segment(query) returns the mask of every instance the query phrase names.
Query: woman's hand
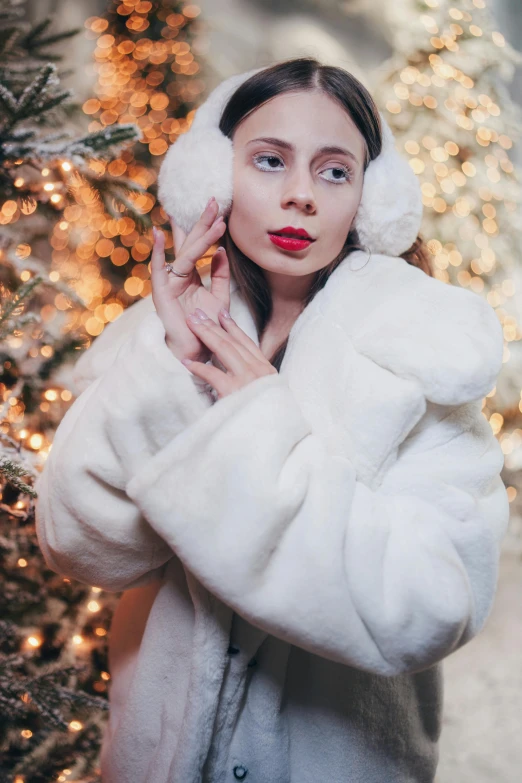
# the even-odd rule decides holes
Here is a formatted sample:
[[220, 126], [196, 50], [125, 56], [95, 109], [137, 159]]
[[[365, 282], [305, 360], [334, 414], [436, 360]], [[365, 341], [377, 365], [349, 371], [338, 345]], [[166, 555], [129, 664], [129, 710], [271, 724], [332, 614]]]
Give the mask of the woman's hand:
[[222, 217], [216, 218], [218, 206], [213, 197], [203, 212], [201, 217], [187, 236], [171, 217], [170, 220], [173, 234], [175, 257], [173, 268], [182, 273], [190, 272], [189, 277], [179, 277], [167, 271], [165, 264], [165, 236], [162, 231], [154, 230], [155, 238], [151, 259], [151, 273], [152, 295], [155, 308], [165, 328], [165, 341], [177, 359], [187, 358], [205, 362], [211, 357], [211, 351], [186, 324], [187, 315], [198, 307], [203, 308], [217, 320], [220, 307], [230, 308], [230, 270], [226, 252], [222, 247], [213, 255], [211, 265], [211, 286], [209, 291], [204, 287], [195, 265], [197, 261], [226, 231], [226, 223]]
[[271, 374], [277, 374], [276, 368], [269, 362], [260, 349], [236, 323], [225, 308], [218, 312], [219, 322], [215, 322], [198, 307], [194, 313], [189, 315], [186, 321], [190, 328], [218, 359], [228, 372], [223, 372], [219, 368], [196, 361], [182, 360], [192, 373], [209, 383], [216, 391], [219, 399], [228, 395], [260, 377]]

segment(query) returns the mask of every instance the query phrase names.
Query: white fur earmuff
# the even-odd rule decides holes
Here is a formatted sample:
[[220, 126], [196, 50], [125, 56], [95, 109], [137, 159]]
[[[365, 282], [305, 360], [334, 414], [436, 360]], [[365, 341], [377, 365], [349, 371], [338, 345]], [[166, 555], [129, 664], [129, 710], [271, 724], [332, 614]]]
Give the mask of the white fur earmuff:
[[[233, 142], [218, 129], [223, 110], [230, 97], [243, 82], [263, 68], [257, 68], [228, 78], [219, 84], [197, 109], [190, 128], [169, 147], [161, 166], [158, 178], [158, 197], [164, 209], [185, 232], [189, 232], [200, 217], [210, 197], [214, 196], [218, 204], [218, 214], [227, 215], [231, 209], [233, 193]], [[383, 133], [382, 151], [368, 166], [365, 172], [361, 200], [354, 222], [362, 244], [375, 254], [399, 255], [409, 249], [418, 235], [422, 216], [422, 199], [419, 181], [406, 160], [396, 150], [393, 134], [384, 117], [380, 114]]]

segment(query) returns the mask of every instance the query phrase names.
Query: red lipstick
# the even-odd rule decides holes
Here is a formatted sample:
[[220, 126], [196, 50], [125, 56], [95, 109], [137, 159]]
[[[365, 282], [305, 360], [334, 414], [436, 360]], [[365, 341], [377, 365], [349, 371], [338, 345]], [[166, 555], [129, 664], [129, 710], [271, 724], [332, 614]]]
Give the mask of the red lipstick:
[[288, 226], [273, 232], [268, 232], [270, 240], [275, 244], [285, 250], [297, 251], [307, 248], [314, 240], [305, 229]]

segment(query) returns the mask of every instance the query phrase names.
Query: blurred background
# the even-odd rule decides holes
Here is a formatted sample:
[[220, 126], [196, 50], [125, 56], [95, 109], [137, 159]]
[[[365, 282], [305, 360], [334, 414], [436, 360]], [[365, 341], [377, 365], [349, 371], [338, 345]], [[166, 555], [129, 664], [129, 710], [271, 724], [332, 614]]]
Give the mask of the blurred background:
[[[447, 283], [466, 287], [487, 298], [504, 326], [505, 362], [497, 387], [485, 398], [483, 410], [506, 455], [503, 475], [512, 509], [509, 531], [503, 545], [499, 584], [493, 611], [482, 634], [444, 662], [446, 703], [437, 783], [517, 783], [521, 779], [522, 687], [522, 515], [520, 469], [522, 462], [522, 338], [521, 209], [522, 0], [201, 0], [195, 4], [159, 0], [3, 0], [3, 8], [22, 8], [23, 17], [7, 24], [33, 27], [52, 19], [39, 38], [78, 28], [76, 36], [43, 41], [25, 39], [17, 52], [4, 40], [3, 80], [14, 92], [35, 77], [22, 63], [41, 69], [55, 51], [61, 90], [71, 90], [74, 96], [43, 111], [36, 125], [39, 132], [68, 128], [72, 139], [23, 146], [18, 138], [3, 176], [0, 210], [3, 307], [9, 301], [11, 325], [1, 336], [3, 413], [2, 525], [4, 594], [12, 599], [5, 615], [1, 667], [19, 693], [2, 725], [2, 739], [10, 759], [0, 763], [1, 779], [23, 783], [35, 782], [35, 757], [45, 755], [47, 779], [97, 781], [97, 748], [106, 716], [107, 672], [106, 644], [116, 597], [45, 571], [34, 539], [34, 497], [29, 490], [48, 453], [56, 426], [79, 391], [71, 371], [77, 356], [129, 305], [150, 293], [151, 225], [169, 226], [155, 192], [157, 171], [166, 150], [188, 126], [198, 105], [215, 85], [230, 75], [294, 56], [309, 55], [351, 71], [370, 89], [394, 131], [398, 145], [421, 181], [425, 212], [422, 232], [430, 250], [435, 276]], [[51, 725], [42, 725], [47, 688], [71, 688], [71, 672], [75, 689], [92, 695], [88, 713], [79, 701]], [[19, 128], [35, 128], [35, 116], [29, 111], [17, 118]], [[66, 732], [68, 754], [56, 752]], [[21, 651], [27, 664], [14, 664]]]

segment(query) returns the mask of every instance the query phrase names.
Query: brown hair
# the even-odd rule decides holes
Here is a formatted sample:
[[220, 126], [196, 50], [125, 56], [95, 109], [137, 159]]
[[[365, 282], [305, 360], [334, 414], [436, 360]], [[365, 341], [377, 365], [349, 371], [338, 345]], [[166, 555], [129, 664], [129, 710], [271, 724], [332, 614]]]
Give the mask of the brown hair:
[[[242, 83], [229, 99], [220, 118], [219, 128], [224, 135], [231, 138], [236, 127], [250, 112], [273, 97], [288, 91], [320, 89], [338, 102], [347, 112], [366, 141], [366, 156], [364, 169], [380, 154], [382, 147], [382, 129], [378, 110], [369, 92], [353, 75], [339, 67], [324, 65], [314, 58], [302, 57], [279, 62], [258, 72]], [[237, 282], [240, 294], [247, 302], [252, 313], [260, 338], [269, 321], [272, 313], [271, 293], [262, 269], [240, 251], [227, 231], [222, 238], [222, 244], [226, 247], [232, 274]], [[362, 248], [356, 229], [351, 229], [340, 252], [326, 267], [319, 270], [303, 304], [305, 308], [318, 291], [323, 288], [333, 271], [350, 252]], [[419, 235], [411, 248], [400, 256], [410, 264], [418, 267], [432, 277], [428, 251]], [[286, 350], [287, 337], [270, 358], [271, 364], [279, 370]]]

